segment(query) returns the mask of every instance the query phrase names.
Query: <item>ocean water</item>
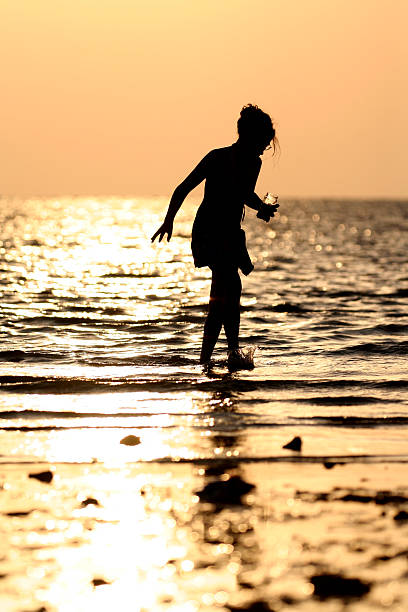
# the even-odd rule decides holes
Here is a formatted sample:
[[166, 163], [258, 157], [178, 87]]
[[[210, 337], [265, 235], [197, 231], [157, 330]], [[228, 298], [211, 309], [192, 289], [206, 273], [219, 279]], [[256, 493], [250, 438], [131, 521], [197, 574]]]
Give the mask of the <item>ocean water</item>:
[[[106, 463], [120, 465], [136, 462], [287, 461], [393, 462], [407, 460], [408, 387], [407, 356], [408, 340], [408, 202], [307, 200], [282, 200], [279, 214], [268, 224], [256, 219], [254, 211], [248, 210], [244, 224], [255, 271], [243, 280], [241, 346], [256, 346], [254, 370], [230, 374], [225, 367], [226, 344], [223, 336], [215, 352], [216, 371], [207, 375], [197, 363], [210, 285], [210, 270], [193, 268], [189, 239], [196, 203], [186, 202], [176, 219], [172, 242], [150, 244], [150, 237], [162, 220], [168, 203], [164, 199], [76, 198], [0, 200], [1, 305], [0, 395], [1, 463]], [[302, 437], [302, 454], [281, 448], [296, 435]], [[137, 435], [138, 443], [131, 447], [118, 443], [125, 435]]]

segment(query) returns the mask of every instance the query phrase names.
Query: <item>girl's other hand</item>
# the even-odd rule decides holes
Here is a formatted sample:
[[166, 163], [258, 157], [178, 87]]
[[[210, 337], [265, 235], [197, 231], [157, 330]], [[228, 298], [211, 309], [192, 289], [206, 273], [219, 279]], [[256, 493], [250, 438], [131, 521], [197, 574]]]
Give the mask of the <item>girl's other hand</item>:
[[279, 205], [278, 203], [272, 204], [273, 205], [270, 204], [262, 203], [257, 214], [257, 218], [259, 218], [269, 223], [270, 219], [270, 218], [274, 217], [275, 214]]
[[159, 242], [161, 242], [164, 236], [167, 234], [167, 241], [170, 241], [172, 235], [173, 229], [173, 222], [166, 220], [164, 222], [151, 238], [151, 242], [155, 242], [154, 241], [159, 235]]

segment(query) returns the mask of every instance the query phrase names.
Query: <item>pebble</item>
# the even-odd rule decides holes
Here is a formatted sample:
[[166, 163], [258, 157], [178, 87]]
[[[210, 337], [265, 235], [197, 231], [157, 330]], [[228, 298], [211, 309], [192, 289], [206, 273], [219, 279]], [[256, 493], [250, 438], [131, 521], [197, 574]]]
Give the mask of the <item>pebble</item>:
[[302, 445], [302, 441], [300, 437], [296, 436], [288, 443], [281, 448], [292, 450], [295, 451], [301, 451]]
[[29, 478], [32, 478], [48, 484], [53, 480], [53, 474], [51, 471], [47, 470], [42, 472], [34, 473], [29, 474]]
[[89, 505], [94, 505], [98, 506], [100, 505], [97, 499], [93, 498], [87, 498], [81, 502], [81, 507], [85, 507]]
[[94, 578], [92, 581], [93, 586], [95, 587], [105, 585], [107, 585], [111, 583], [102, 578]]
[[121, 444], [129, 446], [135, 446], [141, 443], [141, 441], [139, 437], [134, 435], [129, 435], [125, 437], [120, 441]]
[[404, 522], [408, 521], [408, 512], [401, 510], [394, 516], [394, 520], [398, 522]]
[[246, 482], [238, 476], [232, 476], [226, 481], [214, 481], [207, 484], [201, 491], [197, 491], [196, 493], [201, 501], [217, 504], [241, 504], [241, 498], [248, 493], [254, 488], [254, 485]]
[[336, 574], [322, 574], [320, 575], [316, 575], [311, 578], [311, 582], [314, 587], [314, 596], [321, 599], [336, 598], [359, 598], [368, 593], [370, 589], [370, 585], [357, 578], [346, 578]]

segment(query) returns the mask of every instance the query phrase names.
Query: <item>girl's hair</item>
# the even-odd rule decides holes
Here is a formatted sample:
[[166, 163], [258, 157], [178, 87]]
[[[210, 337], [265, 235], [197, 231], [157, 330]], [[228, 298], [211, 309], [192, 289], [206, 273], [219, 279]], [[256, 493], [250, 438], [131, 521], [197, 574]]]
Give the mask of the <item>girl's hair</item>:
[[266, 140], [272, 144], [274, 153], [279, 145], [271, 117], [257, 106], [251, 104], [247, 104], [242, 109], [237, 123], [238, 135], [244, 139], [258, 139], [258, 138]]

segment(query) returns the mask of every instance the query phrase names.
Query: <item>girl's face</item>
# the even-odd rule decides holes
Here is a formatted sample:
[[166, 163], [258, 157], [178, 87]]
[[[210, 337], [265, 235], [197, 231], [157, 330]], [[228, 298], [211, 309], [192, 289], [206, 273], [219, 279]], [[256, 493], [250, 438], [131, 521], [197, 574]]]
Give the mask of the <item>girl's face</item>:
[[266, 149], [270, 146], [270, 140], [263, 138], [257, 138], [259, 139], [254, 139], [248, 142], [248, 146], [247, 147], [249, 153], [256, 155], [254, 156], [259, 156], [263, 154]]
[[270, 146], [271, 140], [264, 136], [256, 135], [252, 135], [252, 137], [246, 137], [240, 136], [239, 141], [243, 149], [247, 155], [252, 156], [258, 157], [263, 154], [266, 149]]
[[265, 139], [261, 141], [259, 144], [259, 151], [258, 155], [260, 155], [264, 153], [270, 146], [271, 141], [266, 139]]

